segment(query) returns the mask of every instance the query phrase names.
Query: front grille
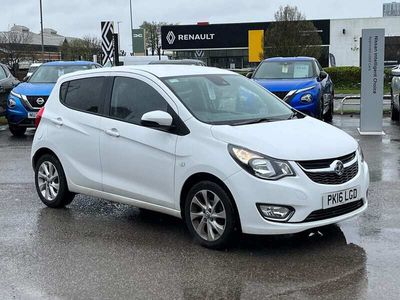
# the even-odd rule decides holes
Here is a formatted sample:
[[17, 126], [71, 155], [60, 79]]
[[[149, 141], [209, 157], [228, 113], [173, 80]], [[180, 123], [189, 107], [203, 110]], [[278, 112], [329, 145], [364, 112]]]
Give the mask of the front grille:
[[353, 160], [356, 154], [356, 152], [352, 153], [336, 158], [318, 160], [304, 161], [298, 161], [297, 163], [302, 167], [309, 170], [312, 169], [316, 169], [329, 168], [333, 161], [338, 160], [342, 161], [343, 165]]
[[288, 91], [284, 91], [280, 92], [271, 92], [278, 97], [283, 100], [288, 93]]
[[338, 206], [326, 209], [322, 209], [314, 211], [308, 215], [308, 217], [302, 222], [309, 222], [322, 220], [332, 218], [346, 214], [356, 210], [362, 207], [364, 203], [362, 199], [359, 200]]
[[[27, 99], [30, 105], [34, 108], [40, 108], [44, 106], [47, 101], [48, 97], [49, 96], [27, 96]], [[43, 104], [39, 104], [37, 103], [37, 99], [38, 99], [41, 98], [45, 101], [44, 102]]]
[[342, 175], [338, 175], [334, 172], [310, 172], [304, 171], [309, 178], [313, 181], [320, 184], [335, 185], [342, 184], [347, 182], [354, 178], [357, 175], [358, 171], [358, 163], [356, 160], [356, 162], [352, 164], [352, 165], [345, 168]]

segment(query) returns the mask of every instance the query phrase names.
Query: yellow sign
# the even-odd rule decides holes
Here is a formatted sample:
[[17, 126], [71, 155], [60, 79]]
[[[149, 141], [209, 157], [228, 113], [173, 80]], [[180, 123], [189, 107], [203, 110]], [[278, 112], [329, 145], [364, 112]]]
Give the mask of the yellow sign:
[[263, 59], [264, 53], [264, 30], [249, 30], [248, 33], [248, 44], [249, 62], [259, 62]]

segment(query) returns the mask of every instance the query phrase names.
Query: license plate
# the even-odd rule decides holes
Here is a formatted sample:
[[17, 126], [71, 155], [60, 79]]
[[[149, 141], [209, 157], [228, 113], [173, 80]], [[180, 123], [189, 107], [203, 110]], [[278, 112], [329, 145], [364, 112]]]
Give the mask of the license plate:
[[360, 198], [360, 187], [356, 186], [358, 187], [355, 187], [344, 190], [328, 193], [323, 195], [323, 209], [334, 207], [348, 203], [359, 200]]
[[37, 114], [37, 112], [28, 112], [28, 118], [31, 119], [35, 119]]

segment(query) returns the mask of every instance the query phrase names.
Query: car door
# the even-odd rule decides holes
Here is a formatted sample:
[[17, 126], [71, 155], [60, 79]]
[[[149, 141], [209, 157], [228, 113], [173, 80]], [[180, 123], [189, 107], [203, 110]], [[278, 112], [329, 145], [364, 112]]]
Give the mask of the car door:
[[144, 113], [156, 110], [171, 112], [176, 111], [176, 106], [162, 89], [150, 79], [140, 75], [132, 75], [132, 77], [116, 76], [113, 83], [113, 87], [110, 99], [108, 118], [102, 120], [102, 132], [100, 138], [100, 151], [103, 174], [103, 188], [105, 192], [133, 199], [173, 208], [174, 204], [175, 148], [177, 140], [177, 135], [168, 131], [141, 125], [141, 118]]
[[46, 112], [46, 117], [49, 125], [47, 129], [53, 145], [61, 159], [68, 180], [77, 186], [102, 191], [101, 178], [101, 170], [99, 150], [100, 121], [104, 105], [104, 95], [107, 88], [105, 77], [100, 76], [95, 77], [81, 78], [68, 81], [62, 84], [60, 90], [60, 102], [53, 104], [51, 101]]

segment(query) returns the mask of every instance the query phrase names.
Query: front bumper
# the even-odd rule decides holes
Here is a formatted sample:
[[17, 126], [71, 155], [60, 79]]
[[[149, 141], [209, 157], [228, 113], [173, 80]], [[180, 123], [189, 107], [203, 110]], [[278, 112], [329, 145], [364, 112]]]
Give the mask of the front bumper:
[[[296, 163], [291, 163], [297, 175], [294, 177], [288, 177], [275, 181], [268, 181], [257, 178], [243, 170], [225, 180], [225, 183], [230, 190], [235, 200], [238, 210], [241, 223], [242, 231], [248, 234], [288, 234], [300, 232], [313, 228], [333, 224], [358, 215], [366, 209], [368, 204], [367, 199], [367, 192], [369, 184], [369, 177], [368, 164], [359, 162], [359, 170], [357, 175], [352, 179], [344, 184], [336, 185], [330, 185], [318, 184], [312, 181], [300, 168]], [[322, 209], [322, 194], [348, 189], [356, 186], [360, 187], [361, 197], [364, 201], [362, 206], [350, 212], [334, 217], [317, 221], [305, 222], [305, 220], [311, 213]], [[294, 208], [295, 212], [288, 222], [275, 222], [264, 219], [259, 212], [256, 205], [258, 203], [264, 203], [289, 206]]]

